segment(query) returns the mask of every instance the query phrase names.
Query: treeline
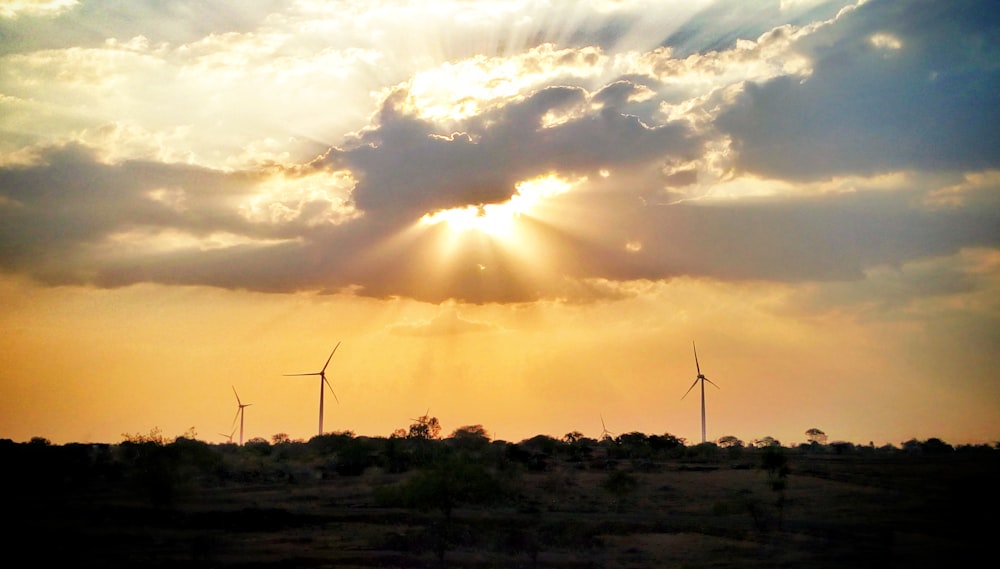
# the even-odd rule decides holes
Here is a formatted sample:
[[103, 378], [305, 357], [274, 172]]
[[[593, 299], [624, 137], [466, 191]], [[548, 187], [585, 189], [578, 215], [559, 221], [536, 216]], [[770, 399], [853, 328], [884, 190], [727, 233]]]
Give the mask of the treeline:
[[326, 434], [304, 441], [294, 441], [284, 434], [275, 434], [272, 439], [254, 438], [243, 444], [211, 444], [197, 439], [193, 430], [168, 441], [157, 428], [146, 434], [124, 435], [121, 444], [53, 444], [39, 436], [24, 444], [0, 439], [0, 456], [3, 488], [30, 495], [56, 496], [88, 489], [129, 487], [143, 493], [155, 506], [169, 505], [181, 493], [192, 488], [219, 485], [309, 481], [341, 476], [358, 476], [370, 468], [396, 474], [446, 465], [483, 465], [492, 472], [544, 471], [558, 461], [582, 469], [654, 469], [668, 460], [682, 464], [726, 461], [754, 466], [765, 451], [779, 450], [786, 455], [851, 455], [896, 456], [996, 453], [999, 445], [951, 445], [936, 438], [879, 447], [842, 442], [811, 442], [787, 448], [769, 436], [746, 444], [735, 437], [723, 437], [716, 442], [693, 445], [671, 434], [651, 435], [635, 432], [595, 440], [573, 431], [560, 438], [540, 435], [516, 443], [492, 440], [483, 426], [465, 426], [442, 438], [436, 418], [423, 417], [405, 431], [401, 429], [387, 437], [357, 436], [349, 431]]

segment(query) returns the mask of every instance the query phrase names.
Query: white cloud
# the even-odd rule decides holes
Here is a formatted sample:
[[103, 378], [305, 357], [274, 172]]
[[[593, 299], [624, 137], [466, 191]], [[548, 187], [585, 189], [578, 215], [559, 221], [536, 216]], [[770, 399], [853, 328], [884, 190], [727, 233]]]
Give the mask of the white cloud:
[[0, 3], [0, 18], [17, 18], [20, 16], [34, 16], [51, 17], [67, 10], [71, 9], [79, 4], [79, 0], [2, 0]]

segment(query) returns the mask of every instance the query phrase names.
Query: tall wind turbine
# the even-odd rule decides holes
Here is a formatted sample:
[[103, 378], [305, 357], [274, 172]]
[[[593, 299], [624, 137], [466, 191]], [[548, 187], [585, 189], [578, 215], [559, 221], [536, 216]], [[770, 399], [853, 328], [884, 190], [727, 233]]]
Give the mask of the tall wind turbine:
[[[232, 425], [235, 426], [236, 419], [239, 419], [240, 425], [240, 437], [239, 442], [240, 446], [243, 446], [244, 432], [244, 408], [253, 404], [243, 404], [240, 399], [236, 391], [234, 386], [232, 387], [238, 403], [238, 409]], [[230, 443], [231, 441], [232, 435], [230, 435]]]
[[321, 437], [323, 433], [324, 390], [324, 383], [329, 389], [339, 405], [339, 400], [337, 397], [325, 375], [325, 371], [329, 363], [340, 344], [339, 340], [323, 367], [319, 372], [292, 374], [283, 374], [286, 376], [305, 376], [316, 375], [320, 377], [319, 422], [318, 433]]
[[701, 416], [702, 438], [702, 443], [706, 443], [706, 423], [705, 400], [705, 395], [704, 384], [706, 381], [719, 389], [719, 387], [701, 373], [698, 361], [696, 348], [694, 342], [692, 342], [694, 350], [694, 356], [696, 364], [697, 375], [695, 380], [681, 399], [683, 400], [686, 396], [697, 383], [701, 382]]

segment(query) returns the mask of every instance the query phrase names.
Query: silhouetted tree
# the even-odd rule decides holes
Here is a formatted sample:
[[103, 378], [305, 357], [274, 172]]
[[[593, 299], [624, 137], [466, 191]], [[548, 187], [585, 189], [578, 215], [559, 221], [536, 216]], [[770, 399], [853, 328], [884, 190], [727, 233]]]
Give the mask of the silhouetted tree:
[[952, 446], [938, 438], [929, 438], [921, 444], [921, 450], [926, 454], [944, 454], [952, 452], [954, 449]]
[[490, 440], [489, 435], [485, 428], [481, 425], [472, 425], [458, 428], [453, 432], [449, 438], [453, 447], [459, 450], [473, 452], [480, 451], [489, 445]]
[[244, 447], [246, 449], [252, 453], [262, 456], [266, 456], [270, 454], [272, 449], [270, 443], [262, 437], [254, 437], [245, 442]]
[[765, 437], [751, 441], [751, 445], [756, 448], [760, 448], [777, 447], [781, 446], [781, 442], [773, 437], [769, 436], [765, 436]]
[[436, 417], [430, 417], [426, 414], [415, 420], [417, 421], [409, 426], [408, 438], [428, 440], [438, 439], [440, 437], [441, 425]]
[[833, 449], [835, 454], [842, 455], [852, 453], [856, 448], [854, 444], [849, 442], [843, 441], [834, 441], [828, 445]]
[[662, 435], [650, 435], [648, 438], [648, 443], [655, 453], [659, 455], [674, 455], [683, 453], [685, 446], [685, 439], [673, 435], [669, 433], [665, 433]]
[[173, 506], [181, 476], [180, 464], [176, 446], [163, 446], [161, 437], [141, 442], [125, 441], [118, 446], [128, 464], [129, 478], [135, 489], [146, 496], [153, 507], [160, 508]]
[[720, 448], [740, 448], [744, 447], [744, 442], [736, 436], [727, 435], [729, 436], [724, 436], [718, 439], [716, 443]]
[[336, 451], [334, 466], [336, 473], [343, 476], [357, 476], [362, 474], [364, 470], [375, 463], [375, 446], [369, 439], [361, 437], [345, 439]]
[[122, 433], [121, 435], [125, 442], [137, 444], [150, 443], [161, 446], [165, 444], [165, 440], [161, 430], [159, 427], [153, 427], [148, 434], [144, 434], [138, 433], [134, 434]]
[[725, 450], [726, 454], [732, 459], [740, 458], [744, 452], [745, 445], [743, 441], [737, 437], [729, 435], [721, 437], [716, 443], [718, 447]]
[[825, 445], [828, 439], [826, 433], [821, 430], [817, 428], [810, 428], [805, 432], [808, 442], [820, 445]]

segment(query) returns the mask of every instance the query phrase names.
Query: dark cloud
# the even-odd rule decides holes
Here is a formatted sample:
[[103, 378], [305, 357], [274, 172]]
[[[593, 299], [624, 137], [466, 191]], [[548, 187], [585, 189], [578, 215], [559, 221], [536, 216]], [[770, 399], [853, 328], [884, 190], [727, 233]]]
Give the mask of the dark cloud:
[[513, 103], [469, 121], [466, 132], [448, 135], [438, 132], [435, 125], [404, 113], [398, 108], [404, 94], [400, 93], [388, 98], [381, 111], [376, 128], [366, 132], [351, 146], [330, 151], [317, 165], [350, 168], [360, 180], [354, 195], [356, 205], [368, 213], [414, 218], [431, 211], [469, 205], [501, 202], [513, 196], [516, 182], [553, 171], [591, 173], [602, 167], [626, 167], [657, 159], [691, 159], [699, 154], [700, 141], [687, 126], [678, 123], [647, 127], [636, 117], [608, 109], [543, 129], [545, 116], [584, 109], [588, 101], [586, 92], [578, 88], [554, 87], [541, 90], [520, 103]]
[[[0, 266], [12, 268], [24, 263], [31, 264], [41, 257], [70, 256], [82, 245], [99, 241], [109, 234], [139, 226], [184, 229], [196, 234], [225, 229], [243, 232], [251, 229], [236, 213], [230, 198], [246, 190], [246, 181], [241, 175], [228, 175], [204, 168], [136, 161], [115, 165], [100, 164], [92, 151], [76, 144], [50, 149], [43, 155], [44, 164], [29, 166], [16, 166], [0, 169], [0, 216], [3, 220], [0, 232], [4, 253], [0, 258]], [[182, 212], [149, 198], [148, 192], [163, 188], [184, 189], [189, 212]]]
[[[674, 206], [647, 207], [630, 223], [628, 233], [644, 245], [640, 252], [618, 256], [617, 272], [611, 274], [605, 268], [602, 276], [610, 278], [663, 278], [676, 275], [710, 276], [726, 280], [816, 281], [860, 279], [865, 268], [881, 265], [898, 265], [922, 257], [952, 254], [967, 246], [1000, 246], [1000, 212], [970, 208], [931, 212], [911, 206], [918, 196], [911, 192], [846, 194], [813, 198], [744, 200], [705, 205], [685, 201]], [[599, 261], [599, 265], [615, 266], [613, 259]]]
[[1000, 162], [1000, 114], [996, 93], [1000, 91], [1000, 15], [993, 2], [899, 2], [871, 1], [844, 15], [834, 24], [801, 39], [794, 48], [813, 60], [814, 72], [805, 80], [784, 75], [759, 84], [748, 83], [735, 105], [720, 116], [716, 125], [732, 137], [739, 156], [737, 165], [745, 171], [791, 180], [819, 179], [842, 174], [869, 174], [904, 169], [978, 169], [994, 167]]

